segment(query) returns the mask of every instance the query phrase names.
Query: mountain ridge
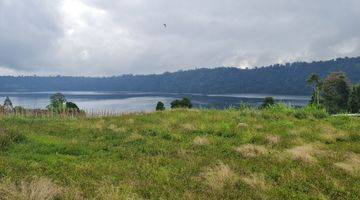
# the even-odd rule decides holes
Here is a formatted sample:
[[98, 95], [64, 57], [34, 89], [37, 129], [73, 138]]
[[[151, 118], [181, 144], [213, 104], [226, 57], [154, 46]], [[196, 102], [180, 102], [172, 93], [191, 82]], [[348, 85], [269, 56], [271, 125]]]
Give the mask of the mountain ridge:
[[306, 95], [311, 92], [311, 88], [306, 86], [306, 79], [312, 73], [317, 73], [323, 78], [329, 73], [333, 71], [343, 71], [353, 83], [360, 83], [360, 57], [349, 58], [345, 57], [325, 61], [303, 62], [298, 62], [283, 64], [277, 64], [264, 67], [257, 67], [249, 69], [243, 69], [232, 67], [200, 68], [189, 70], [181, 70], [174, 72], [165, 72], [161, 74], [134, 75], [130, 74], [126, 74], [117, 76], [103, 77], [60, 76], [0, 76], [0, 91], [12, 92], [27, 91], [126, 91], [149, 92], [166, 92], [189, 93], [217, 94], [238, 93], [258, 93], [300, 95]]

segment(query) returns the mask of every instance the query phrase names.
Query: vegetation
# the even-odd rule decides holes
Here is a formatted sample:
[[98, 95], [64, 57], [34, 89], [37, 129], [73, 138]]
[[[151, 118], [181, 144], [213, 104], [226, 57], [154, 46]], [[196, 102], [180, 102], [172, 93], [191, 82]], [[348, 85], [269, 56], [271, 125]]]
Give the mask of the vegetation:
[[314, 85], [314, 90], [311, 98], [310, 105], [314, 105], [319, 108], [324, 106], [328, 112], [332, 114], [349, 112], [352, 113], [360, 113], [360, 85], [354, 85], [351, 89], [351, 83], [343, 72], [332, 72], [324, 79], [326, 80], [321, 80], [318, 75], [312, 73], [307, 81], [308, 85]]
[[165, 109], [164, 103], [160, 101], [159, 101], [156, 106], [156, 111], [164, 111]]
[[350, 84], [345, 74], [341, 72], [334, 72], [327, 76], [327, 77], [324, 81], [322, 88], [322, 92], [323, 102], [324, 105], [330, 113], [334, 113], [345, 112], [348, 110], [348, 104], [350, 92]]
[[33, 199], [224, 199], [360, 199], [360, 118], [344, 116], [330, 116], [322, 109], [312, 106], [301, 109], [293, 109], [278, 104], [261, 110], [247, 108], [223, 110], [208, 110], [176, 109], [162, 112], [131, 114], [115, 117], [93, 118], [45, 118], [13, 116], [0, 117], [0, 133], [1, 143], [0, 152], [0, 199], [31, 199], [30, 194]]
[[274, 105], [275, 103], [275, 99], [272, 97], [266, 97], [263, 101], [263, 105], [262, 103], [261, 108], [268, 108]]
[[192, 104], [190, 99], [186, 97], [185, 97], [181, 100], [175, 100], [171, 102], [171, 107], [172, 109], [179, 108], [192, 108], [193, 105]]
[[320, 75], [315, 74], [311, 74], [308, 80], [307, 79], [307, 84], [311, 86], [312, 84], [313, 86], [313, 92], [312, 94], [310, 103], [319, 106], [320, 104], [320, 94], [322, 87], [322, 82], [319, 76]]
[[352, 113], [360, 113], [360, 85], [354, 85], [352, 89], [352, 90], [349, 101], [349, 112]]
[[359, 85], [355, 85], [351, 89], [351, 83], [343, 72], [332, 72], [324, 79], [326, 80], [321, 80], [318, 75], [312, 74], [307, 81], [309, 85], [314, 85], [314, 89], [310, 104], [315, 105], [320, 108], [321, 107], [325, 107], [328, 112], [332, 114], [349, 112], [352, 113], [359, 113], [360, 109], [360, 90]]
[[1, 91], [72, 91], [124, 91], [186, 93], [202, 93], [207, 94], [230, 93], [251, 93], [256, 92], [262, 94], [282, 94], [307, 95], [311, 93], [311, 88], [307, 87], [304, 81], [308, 78], [310, 74], [317, 74], [322, 78], [333, 71], [342, 71], [348, 75], [350, 80], [354, 83], [360, 83], [360, 57], [356, 58], [341, 58], [333, 60], [308, 63], [303, 62], [289, 63], [282, 65], [275, 65], [250, 69], [228, 68], [222, 67], [214, 69], [200, 69], [170, 73], [169, 72], [157, 75], [128, 75], [108, 77], [70, 77], [66, 76], [46, 77], [32, 76], [18, 77], [4, 76], [0, 77]]
[[66, 102], [66, 109], [73, 110], [78, 112], [81, 110], [79, 108], [75, 103], [71, 102]]
[[68, 102], [65, 96], [61, 93], [56, 93], [50, 97], [50, 105], [47, 106], [47, 110], [48, 109], [51, 111], [58, 113], [67, 113], [65, 112], [74, 113], [79, 113], [80, 111], [79, 107], [76, 104], [72, 102]]
[[47, 107], [47, 109], [29, 109], [19, 106], [15, 106], [14, 108], [11, 101], [8, 97], [5, 99], [4, 106], [0, 106], [0, 116], [4, 115], [21, 116], [25, 116], [30, 117], [34, 116], [39, 117], [69, 117], [67, 116], [76, 117], [84, 117], [85, 115], [85, 111], [79, 109], [79, 108], [76, 104], [72, 102], [68, 102], [63, 94], [59, 93], [56, 93], [50, 97], [50, 103]]

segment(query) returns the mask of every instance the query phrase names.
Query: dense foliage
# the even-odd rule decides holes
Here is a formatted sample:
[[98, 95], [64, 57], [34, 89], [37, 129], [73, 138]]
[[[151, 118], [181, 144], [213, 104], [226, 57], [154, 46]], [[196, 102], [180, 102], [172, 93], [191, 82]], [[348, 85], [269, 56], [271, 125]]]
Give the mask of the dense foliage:
[[66, 77], [62, 76], [50, 77], [24, 76], [16, 77], [6, 76], [0, 77], [1, 91], [107, 91], [131, 91], [154, 92], [172, 92], [195, 93], [246, 93], [291, 94], [310, 94], [312, 88], [306, 87], [306, 80], [312, 72], [323, 78], [332, 71], [341, 71], [345, 72], [353, 83], [360, 83], [360, 57], [356, 58], [341, 58], [334, 60], [308, 63], [302, 62], [280, 65], [274, 65], [266, 67], [250, 69], [228, 68], [224, 67], [212, 69], [200, 69], [170, 73], [169, 72], [157, 75], [127, 75], [108, 77]]
[[330, 113], [333, 113], [346, 112], [348, 109], [349, 96], [351, 91], [350, 84], [345, 74], [341, 72], [334, 72], [330, 74], [329, 74], [323, 82], [322, 89], [322, 97], [324, 106], [325, 106]]
[[275, 103], [275, 99], [272, 97], [266, 97], [263, 101], [263, 105], [262, 103], [261, 108], [267, 108], [274, 105]]
[[354, 113], [360, 113], [360, 85], [358, 84], [353, 86], [349, 101], [349, 112]]
[[156, 106], [156, 111], [161, 111], [165, 110], [165, 107], [163, 102], [159, 101]]
[[56, 112], [61, 113], [65, 111], [78, 112], [80, 112], [80, 110], [78, 106], [75, 103], [67, 101], [66, 97], [61, 93], [56, 93], [50, 97], [50, 103], [47, 107], [47, 109]]
[[182, 98], [184, 99], [179, 100], [175, 100], [171, 102], [171, 108], [175, 109], [176, 108], [192, 108], [193, 106], [190, 99], [186, 97]]

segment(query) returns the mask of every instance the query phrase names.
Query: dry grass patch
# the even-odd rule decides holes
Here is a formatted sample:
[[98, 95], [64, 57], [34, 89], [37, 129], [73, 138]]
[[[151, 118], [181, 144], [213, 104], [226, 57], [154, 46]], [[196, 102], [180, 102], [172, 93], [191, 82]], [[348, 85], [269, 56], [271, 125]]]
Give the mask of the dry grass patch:
[[131, 134], [126, 140], [126, 142], [133, 142], [143, 140], [144, 138], [142, 135], [135, 133]]
[[221, 162], [219, 162], [216, 166], [208, 168], [202, 175], [203, 179], [204, 178], [207, 185], [214, 190], [220, 190], [224, 188], [224, 187], [228, 185], [232, 186], [236, 183], [238, 179], [237, 175], [233, 172], [229, 166]]
[[293, 136], [300, 136], [305, 133], [308, 132], [308, 128], [304, 127], [297, 127], [293, 128], [291, 131], [290, 129], [290, 134]]
[[274, 135], [267, 135], [265, 138], [268, 144], [272, 144], [271, 145], [279, 143], [281, 139], [280, 136]]
[[18, 185], [7, 181], [0, 183], [0, 199], [13, 200], [52, 200], [60, 198], [62, 192], [62, 188], [53, 183], [52, 181], [46, 178], [35, 178], [29, 182], [23, 181]]
[[236, 148], [235, 147], [235, 151], [241, 154], [242, 156], [252, 158], [250, 157], [255, 157], [267, 154], [269, 152], [265, 147], [260, 145], [247, 144]]
[[189, 132], [197, 130], [195, 125], [193, 124], [187, 123], [182, 125], [182, 129], [186, 131], [191, 131]]
[[360, 155], [358, 154], [352, 153], [348, 155], [346, 160], [343, 162], [335, 163], [335, 166], [351, 174], [359, 173], [360, 171]]
[[121, 199], [128, 200], [138, 200], [142, 199], [140, 196], [133, 192], [132, 193], [132, 189], [127, 187], [120, 187], [105, 183], [97, 190], [97, 195], [95, 199], [100, 200], [117, 200]]
[[244, 123], [238, 123], [237, 127], [240, 128], [244, 128], [248, 127], [248, 124]]
[[304, 145], [302, 146], [297, 146], [291, 149], [287, 150], [287, 154], [288, 152], [294, 160], [296, 160], [308, 163], [312, 163], [316, 162], [316, 158], [314, 156], [317, 150], [311, 145]]
[[102, 119], [100, 120], [93, 125], [93, 128], [99, 130], [103, 130], [103, 129], [105, 126], [105, 120]]
[[116, 125], [112, 124], [107, 128], [115, 132], [117, 132], [121, 133], [126, 132], [126, 129], [123, 127], [117, 127]]
[[263, 174], [251, 174], [250, 176], [242, 177], [241, 180], [248, 185], [254, 188], [258, 188], [262, 190], [267, 190], [269, 188], [266, 183], [265, 178]]
[[134, 124], [135, 120], [131, 118], [129, 119], [127, 119], [126, 122], [128, 124]]
[[200, 136], [196, 137], [193, 141], [193, 144], [197, 146], [202, 146], [209, 145], [210, 143], [210, 141], [205, 137], [201, 137]]

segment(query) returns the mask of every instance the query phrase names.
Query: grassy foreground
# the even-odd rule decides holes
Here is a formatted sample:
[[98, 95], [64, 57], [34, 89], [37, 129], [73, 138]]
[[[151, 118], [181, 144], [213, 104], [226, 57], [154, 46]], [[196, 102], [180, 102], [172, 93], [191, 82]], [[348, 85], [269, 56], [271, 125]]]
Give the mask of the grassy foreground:
[[335, 117], [318, 110], [307, 108], [299, 110], [278, 106], [263, 111], [251, 109], [231, 110], [180, 110], [143, 114], [131, 114], [117, 117], [68, 119], [16, 117], [0, 117], [0, 199], [360, 199], [360, 118], [352, 117]]

